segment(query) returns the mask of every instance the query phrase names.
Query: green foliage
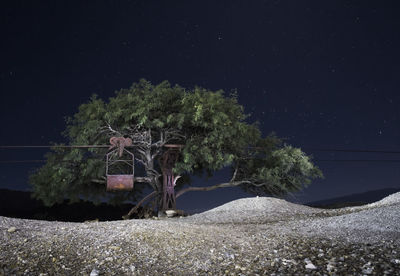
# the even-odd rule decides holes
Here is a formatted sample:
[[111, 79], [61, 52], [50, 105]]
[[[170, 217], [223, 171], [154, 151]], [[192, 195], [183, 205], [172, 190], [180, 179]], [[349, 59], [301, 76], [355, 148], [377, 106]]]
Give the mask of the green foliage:
[[[257, 124], [249, 124], [244, 121], [249, 115], [244, 114], [244, 109], [237, 101], [236, 92], [226, 97], [223, 91], [211, 91], [196, 86], [191, 92], [177, 85], [171, 86], [167, 80], [155, 86], [143, 79], [126, 89], [121, 89], [107, 103], [93, 95], [89, 102], [81, 105], [77, 113], [71, 118], [67, 118], [67, 127], [63, 134], [71, 145], [106, 145], [111, 136], [126, 136], [134, 139], [134, 131], [150, 131], [152, 144], [161, 139], [171, 130], [180, 134], [167, 143], [185, 144], [180, 157], [174, 169], [174, 173], [183, 175], [178, 184], [177, 188], [190, 181], [190, 175], [206, 172], [210, 175], [215, 171], [228, 166], [237, 167], [238, 171], [235, 181], [248, 181], [240, 187], [252, 193], [282, 194], [299, 190], [313, 178], [322, 176], [321, 172], [311, 163], [310, 158], [299, 149], [288, 146], [281, 146], [281, 141], [273, 134], [263, 139]], [[108, 149], [92, 148], [87, 150], [54, 148], [47, 156], [47, 163], [30, 177], [30, 181], [34, 188], [34, 196], [43, 200], [48, 206], [67, 198], [73, 201], [83, 197], [90, 200], [98, 200], [106, 197], [115, 201], [128, 199], [135, 200], [141, 196], [141, 189], [135, 189], [133, 193], [106, 194], [104, 185], [93, 180], [105, 179], [104, 156]], [[155, 161], [162, 154], [164, 149], [158, 151], [157, 147], [148, 148], [152, 154], [156, 153]], [[155, 168], [161, 173], [159, 164], [155, 164]], [[140, 155], [135, 154], [136, 158], [141, 159]], [[111, 134], [110, 127], [115, 131]]]
[[[43, 201], [46, 206], [51, 206], [57, 203], [61, 203], [65, 200], [69, 200], [70, 203], [76, 202], [82, 199], [91, 201], [99, 204], [102, 200], [106, 200], [113, 204], [118, 204], [127, 200], [135, 200], [136, 196], [132, 193], [119, 194], [121, 193], [106, 193], [104, 184], [92, 182], [93, 179], [101, 179], [104, 177], [105, 165], [103, 158], [105, 150], [93, 150], [89, 151], [80, 149], [62, 149], [54, 147], [52, 152], [46, 154], [47, 163], [35, 173], [30, 176], [30, 183], [34, 186], [33, 195], [34, 197]], [[140, 196], [140, 191], [136, 194]]]
[[286, 194], [298, 191], [310, 184], [312, 178], [318, 178], [323, 176], [320, 170], [311, 163], [311, 158], [304, 153], [300, 149], [285, 145], [285, 146], [272, 150], [267, 154], [259, 154], [246, 161], [243, 160], [239, 165], [239, 171], [238, 178], [252, 180], [252, 185], [242, 185], [243, 189], [251, 193], [259, 195], [273, 195], [282, 196]]

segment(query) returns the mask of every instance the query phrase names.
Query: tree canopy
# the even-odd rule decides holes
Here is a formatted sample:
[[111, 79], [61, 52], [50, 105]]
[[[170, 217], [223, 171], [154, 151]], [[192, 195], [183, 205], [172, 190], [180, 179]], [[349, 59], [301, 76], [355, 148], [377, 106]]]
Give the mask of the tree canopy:
[[[66, 198], [73, 202], [81, 198], [97, 201], [106, 198], [113, 202], [140, 199], [146, 186], [159, 193], [162, 191], [161, 169], [158, 158], [163, 154], [165, 144], [184, 144], [173, 174], [182, 176], [176, 184], [177, 197], [188, 191], [207, 190], [223, 187], [238, 186], [251, 194], [260, 195], [283, 195], [300, 190], [311, 182], [312, 178], [323, 177], [321, 171], [312, 163], [311, 158], [299, 149], [285, 144], [274, 134], [263, 138], [257, 123], [250, 124], [246, 122], [249, 117], [238, 102], [236, 92], [226, 96], [223, 90], [211, 91], [197, 86], [190, 90], [177, 85], [173, 86], [167, 81], [154, 85], [143, 79], [129, 88], [117, 91], [115, 96], [105, 101], [93, 95], [88, 103], [80, 105], [77, 113], [71, 118], [67, 118], [67, 127], [63, 134], [68, 140], [68, 145], [107, 145], [111, 136], [132, 138], [136, 162], [142, 169], [143, 178], [141, 183], [135, 183], [134, 191], [127, 193], [105, 193], [105, 166], [104, 157], [108, 148], [68, 149], [55, 147], [47, 156], [47, 163], [29, 178], [34, 190], [34, 196], [49, 205], [62, 201]], [[208, 187], [193, 187], [190, 180], [191, 176], [206, 173], [210, 176], [216, 171], [226, 167], [232, 167], [232, 176], [227, 182]]]

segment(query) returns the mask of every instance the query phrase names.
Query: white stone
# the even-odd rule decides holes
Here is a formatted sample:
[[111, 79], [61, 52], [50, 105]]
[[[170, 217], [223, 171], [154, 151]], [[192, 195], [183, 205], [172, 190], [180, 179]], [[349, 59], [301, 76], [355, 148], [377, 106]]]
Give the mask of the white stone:
[[375, 269], [373, 268], [375, 267], [371, 266], [371, 262], [369, 262], [365, 264], [362, 268], [362, 273], [367, 274], [367, 275], [373, 273], [371, 272]]
[[90, 274], [90, 276], [98, 276], [99, 275], [99, 271], [97, 269], [93, 269]]
[[166, 210], [165, 212], [167, 216], [168, 217], [172, 217], [176, 215], [178, 213], [174, 210]]
[[306, 269], [315, 270], [317, 267], [315, 265], [310, 262], [308, 264], [307, 263], [305, 267]]
[[332, 264], [329, 263], [327, 266], [327, 270], [328, 272], [332, 272], [335, 268]]
[[16, 227], [10, 227], [7, 231], [10, 233], [16, 232], [17, 228], [16, 230]]

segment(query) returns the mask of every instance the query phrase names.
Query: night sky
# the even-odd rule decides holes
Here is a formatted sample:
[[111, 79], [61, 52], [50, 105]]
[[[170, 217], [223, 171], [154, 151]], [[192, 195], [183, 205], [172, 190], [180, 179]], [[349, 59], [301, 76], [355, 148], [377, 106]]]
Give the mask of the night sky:
[[[325, 175], [325, 179], [314, 181], [311, 186], [290, 200], [298, 202], [307, 202], [389, 187], [399, 188], [400, 162], [322, 161], [327, 160], [400, 160], [400, 154], [382, 153], [319, 152], [312, 149], [343, 149], [400, 151], [400, 94], [398, 90], [400, 86], [400, 5], [397, 1], [170, 1], [3, 1], [0, 7], [1, 50], [0, 55], [0, 145], [47, 145], [51, 142], [63, 142], [61, 133], [65, 128], [64, 116], [73, 116], [80, 104], [87, 102], [94, 92], [105, 100], [114, 95], [114, 91], [128, 87], [143, 77], [155, 84], [165, 80], [189, 88], [199, 85], [212, 90], [238, 90], [239, 101], [252, 116], [251, 121], [259, 120], [264, 136], [274, 131], [289, 144], [303, 149], [314, 156], [315, 162]], [[178, 208], [195, 209], [210, 208], [237, 198], [250, 196], [236, 187], [207, 192], [190, 192], [178, 199]], [[0, 188], [26, 190], [29, 172], [41, 165], [37, 163], [0, 163]], [[43, 159], [44, 149], [1, 149], [0, 161]], [[229, 180], [229, 175], [222, 171], [206, 184], [211, 184]], [[195, 184], [201, 186], [204, 180], [198, 179]]]

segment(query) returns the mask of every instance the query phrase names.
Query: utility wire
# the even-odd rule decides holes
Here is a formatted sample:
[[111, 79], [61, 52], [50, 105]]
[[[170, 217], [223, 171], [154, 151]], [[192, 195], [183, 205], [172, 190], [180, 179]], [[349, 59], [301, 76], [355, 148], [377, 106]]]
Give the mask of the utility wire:
[[6, 164], [11, 163], [9, 164], [18, 163], [42, 163], [47, 161], [45, 160], [0, 160], [0, 164]]
[[312, 161], [321, 162], [382, 162], [393, 163], [400, 162], [400, 160], [391, 160], [371, 159], [364, 159], [366, 160], [358, 159], [320, 159], [316, 159]]
[[48, 145], [36, 146], [23, 146], [20, 145], [16, 146], [0, 146], [0, 149], [8, 149], [27, 148], [108, 148], [112, 145], [56, 145], [52, 146]]
[[308, 148], [304, 148], [304, 150], [310, 151], [329, 152], [348, 152], [367, 153], [383, 153], [396, 154], [400, 154], [400, 151], [392, 151], [374, 150], [368, 150], [350, 149], [326, 149]]
[[[52, 145], [42, 145], [38, 146], [22, 145], [16, 145], [14, 146], [0, 146], [0, 149], [14, 149], [23, 148], [21, 149], [30, 148], [108, 148], [112, 145]], [[317, 148], [310, 148], [304, 147], [306, 148], [301, 148], [307, 151], [332, 152], [343, 152], [366, 153], [374, 153], [395, 154], [400, 154], [400, 151], [375, 150], [353, 149], [339, 149]], [[134, 147], [132, 146], [128, 146], [128, 148], [130, 147]], [[256, 147], [250, 147], [253, 148], [258, 148]]]
[[[38, 148], [109, 148], [111, 145], [52, 145], [54, 146], [48, 145], [33, 146], [29, 145], [17, 145], [13, 146], [0, 146], [0, 149], [15, 149]], [[348, 149], [336, 149], [314, 148], [302, 148], [307, 151], [332, 152], [342, 152], [365, 153], [373, 153], [396, 154], [400, 154], [400, 151], [373, 150]], [[314, 159], [314, 161], [319, 162], [380, 162], [393, 163], [400, 162], [400, 160], [393, 160], [371, 159]], [[39, 163], [46, 162], [46, 160], [0, 160], [0, 164], [13, 163]], [[251, 148], [256, 148], [255, 146]]]
[[[399, 163], [400, 161], [399, 159], [392, 159], [394, 160], [386, 159], [337, 159], [315, 159], [312, 161], [319, 162], [378, 162], [395, 163]], [[48, 160], [0, 160], [0, 164], [4, 164], [11, 163], [9, 164], [16, 163], [43, 163], [47, 161]], [[72, 162], [70, 161], [64, 161], [67, 162]]]

